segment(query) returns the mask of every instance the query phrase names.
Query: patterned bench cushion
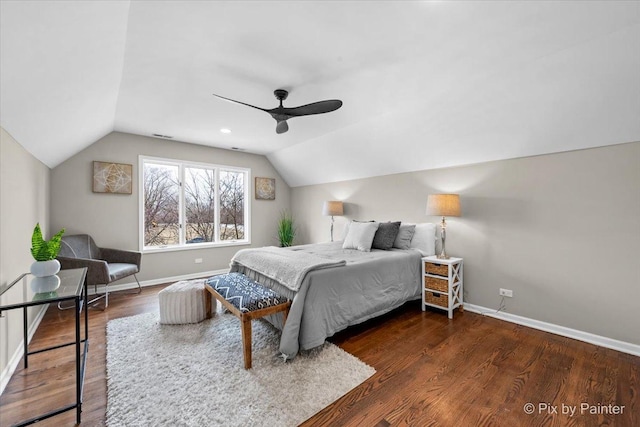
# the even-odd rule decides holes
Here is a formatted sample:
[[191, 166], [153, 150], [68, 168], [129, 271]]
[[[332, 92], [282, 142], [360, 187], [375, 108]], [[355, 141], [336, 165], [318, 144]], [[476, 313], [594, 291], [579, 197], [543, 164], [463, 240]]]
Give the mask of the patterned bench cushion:
[[282, 296], [252, 280], [240, 273], [235, 272], [216, 276], [207, 279], [206, 284], [214, 290], [235, 307], [243, 312], [250, 312], [285, 303], [290, 300]]

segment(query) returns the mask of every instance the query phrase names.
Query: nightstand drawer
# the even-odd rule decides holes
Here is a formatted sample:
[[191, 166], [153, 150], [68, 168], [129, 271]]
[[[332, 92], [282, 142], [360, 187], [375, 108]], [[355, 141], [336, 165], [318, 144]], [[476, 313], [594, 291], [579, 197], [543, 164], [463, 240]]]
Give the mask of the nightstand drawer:
[[428, 274], [433, 274], [448, 277], [448, 265], [443, 265], [427, 262], [425, 262], [425, 272]]
[[448, 280], [443, 278], [444, 279], [433, 278], [435, 277], [424, 276], [424, 285], [426, 289], [434, 290], [444, 292], [448, 292], [448, 288], [449, 284]]
[[441, 294], [434, 292], [425, 291], [425, 303], [436, 305], [444, 308], [448, 308], [448, 294]]

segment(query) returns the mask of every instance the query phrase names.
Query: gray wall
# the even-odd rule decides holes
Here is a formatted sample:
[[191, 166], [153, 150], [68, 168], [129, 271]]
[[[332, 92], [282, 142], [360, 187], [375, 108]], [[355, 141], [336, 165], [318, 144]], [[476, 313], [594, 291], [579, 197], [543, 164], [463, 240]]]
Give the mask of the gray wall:
[[[50, 238], [53, 233], [49, 225], [49, 184], [50, 170], [22, 147], [13, 137], [0, 127], [0, 287], [8, 284], [23, 273], [28, 272], [33, 259], [30, 253], [32, 231], [36, 223], [40, 223], [46, 238]], [[4, 371], [10, 359], [18, 349], [22, 341], [22, 310], [12, 310], [4, 313], [5, 317], [0, 317], [0, 372]], [[1, 296], [2, 303], [12, 303], [21, 299], [23, 286], [21, 282]], [[29, 308], [29, 328], [40, 310], [47, 306]]]
[[500, 299], [497, 289], [506, 288], [514, 290], [514, 298], [506, 300], [507, 312], [639, 345], [640, 302], [640, 142], [614, 146], [466, 166], [393, 175], [328, 184], [292, 188], [293, 213], [298, 223], [301, 243], [328, 241], [329, 219], [321, 215], [322, 201], [327, 200], [345, 200], [345, 217], [336, 218], [336, 234], [340, 238], [345, 221], [351, 219], [400, 220], [414, 222], [438, 222], [439, 218], [425, 216], [427, 194], [452, 192], [461, 194], [462, 217], [448, 219], [447, 253], [465, 258], [465, 300], [470, 303], [497, 309]]
[[[276, 225], [281, 211], [290, 208], [290, 189], [264, 156], [244, 153], [123, 133], [113, 132], [53, 169], [51, 176], [51, 222], [53, 228], [66, 227], [67, 234], [90, 233], [99, 246], [139, 250], [139, 205], [138, 182], [138, 156], [143, 155], [182, 160], [251, 168], [251, 247], [277, 245]], [[245, 245], [218, 248], [194, 249], [161, 253], [148, 253], [143, 255], [141, 272], [138, 276], [140, 280], [149, 280], [227, 268], [231, 258], [238, 249], [249, 247]], [[92, 193], [92, 161], [125, 163], [133, 165], [133, 195], [107, 194]], [[255, 200], [253, 186], [255, 177], [276, 177], [276, 201]], [[203, 264], [194, 264], [195, 258], [203, 258]]]

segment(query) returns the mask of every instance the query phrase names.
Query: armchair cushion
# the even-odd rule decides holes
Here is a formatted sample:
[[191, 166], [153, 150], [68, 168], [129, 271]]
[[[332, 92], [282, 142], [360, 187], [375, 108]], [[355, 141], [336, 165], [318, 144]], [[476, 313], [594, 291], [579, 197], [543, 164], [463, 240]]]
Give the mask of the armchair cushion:
[[139, 269], [135, 264], [121, 263], [108, 263], [109, 277], [111, 281], [115, 281], [133, 274], [138, 273]]
[[118, 263], [133, 264], [139, 269], [141, 262], [141, 253], [136, 251], [129, 251], [116, 249], [106, 248], [100, 248], [101, 258], [109, 263]]

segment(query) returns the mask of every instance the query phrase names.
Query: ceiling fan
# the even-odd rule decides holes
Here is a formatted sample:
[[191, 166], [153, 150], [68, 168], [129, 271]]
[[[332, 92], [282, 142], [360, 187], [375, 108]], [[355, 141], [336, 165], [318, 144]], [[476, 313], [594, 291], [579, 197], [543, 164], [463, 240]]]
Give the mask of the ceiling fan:
[[330, 112], [339, 109], [343, 104], [341, 100], [329, 100], [321, 101], [292, 108], [286, 108], [282, 105], [282, 101], [288, 97], [288, 91], [283, 89], [278, 89], [274, 91], [275, 97], [280, 101], [280, 105], [272, 109], [265, 109], [242, 102], [224, 97], [219, 95], [213, 94], [216, 97], [228, 101], [248, 106], [268, 113], [277, 121], [276, 133], [281, 134], [288, 131], [288, 127], [287, 120], [294, 117], [319, 114]]

